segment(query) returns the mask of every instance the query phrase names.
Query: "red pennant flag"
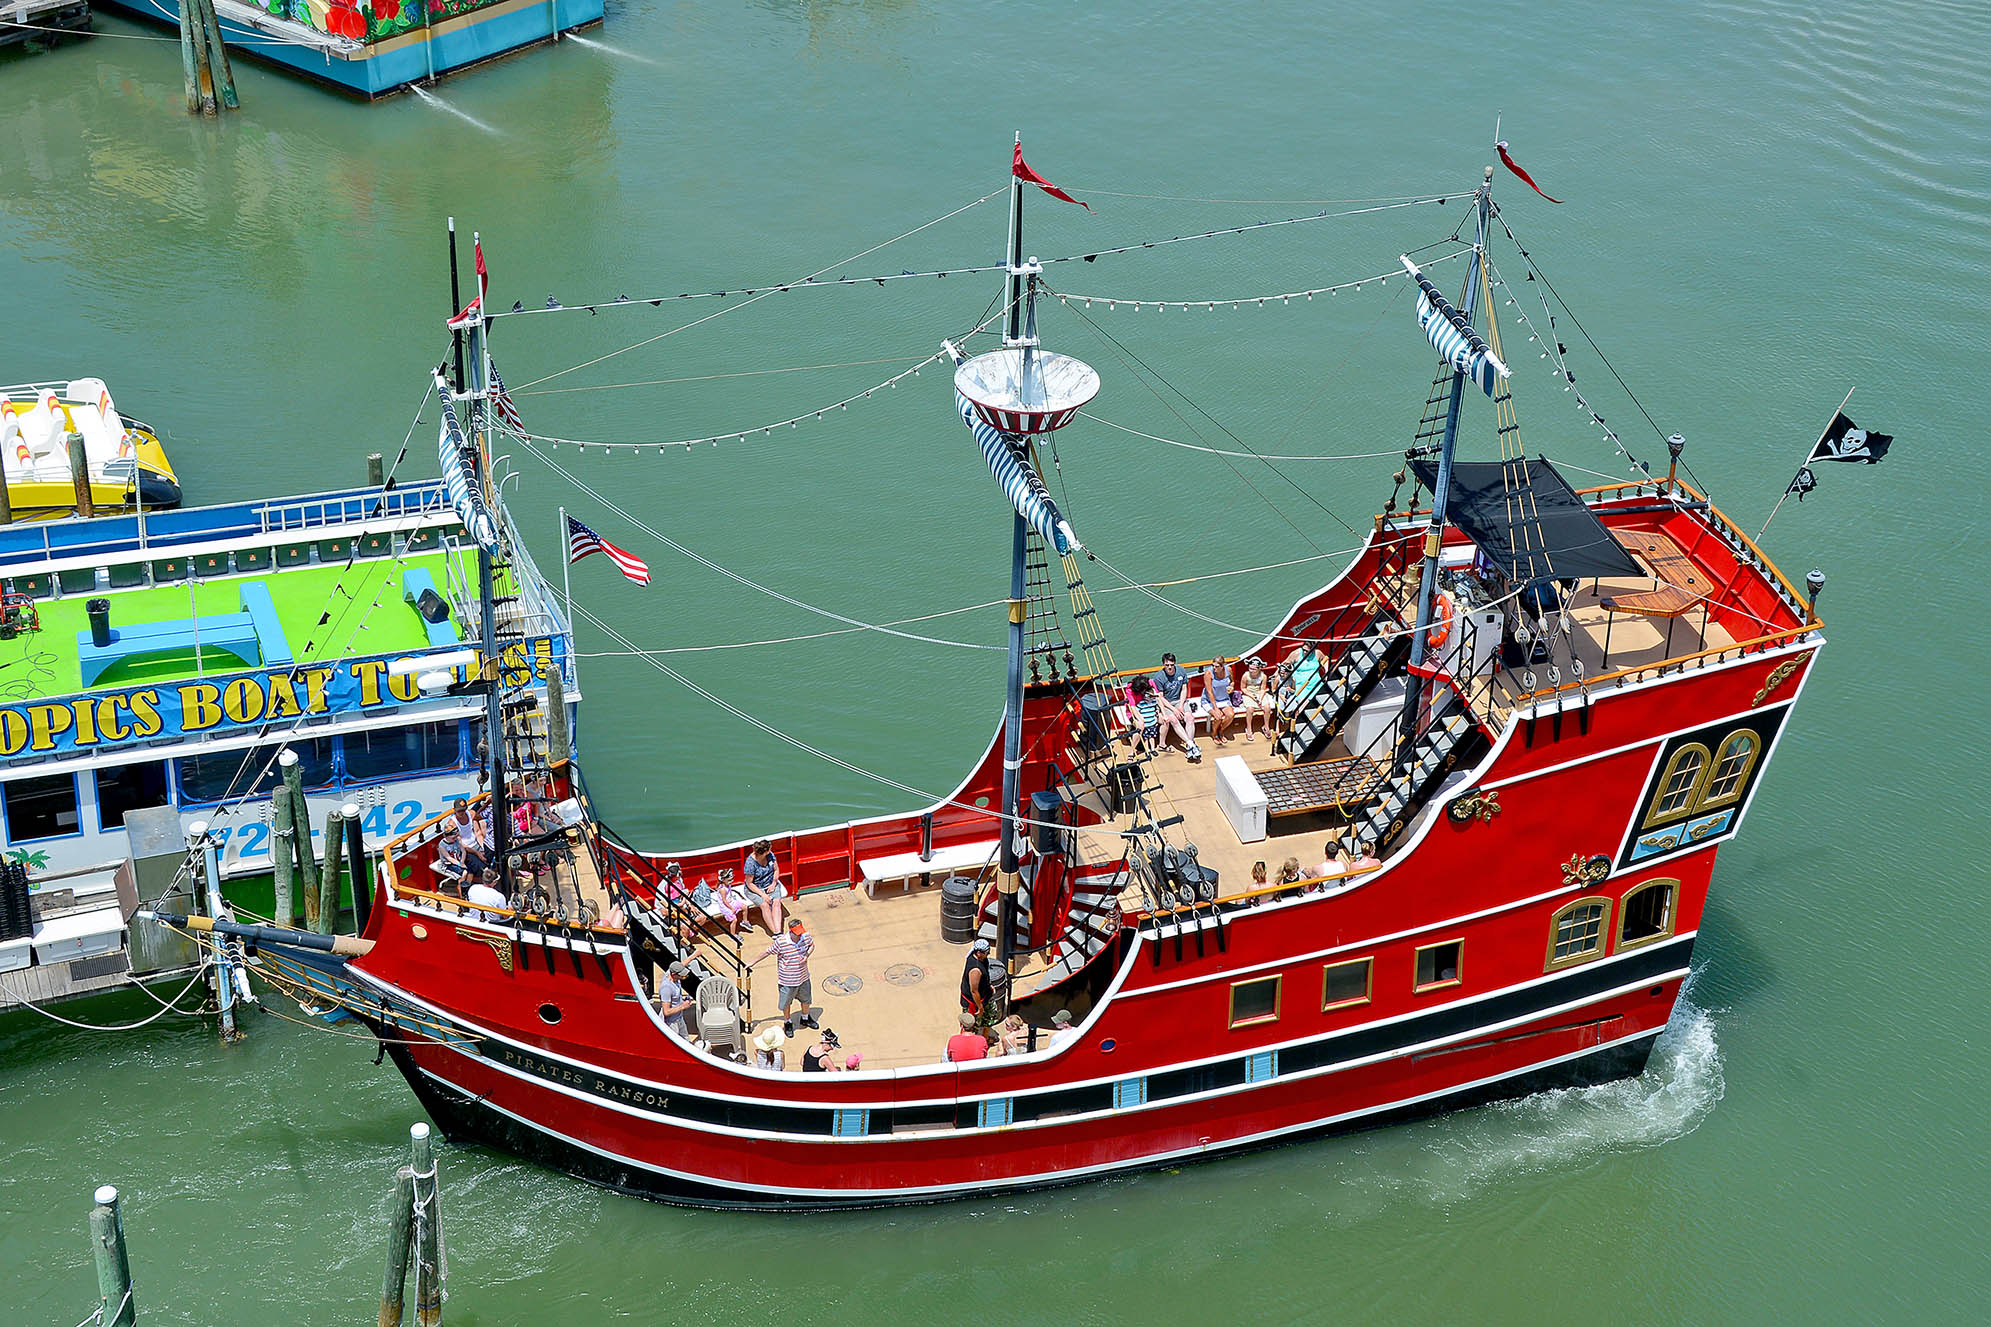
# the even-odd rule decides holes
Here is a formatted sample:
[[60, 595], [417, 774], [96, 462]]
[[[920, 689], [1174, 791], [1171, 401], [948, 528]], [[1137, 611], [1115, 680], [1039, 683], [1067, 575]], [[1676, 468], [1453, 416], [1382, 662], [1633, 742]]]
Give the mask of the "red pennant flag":
[[1560, 205], [1562, 201], [1548, 195], [1539, 187], [1528, 173], [1516, 164], [1509, 154], [1507, 141], [1501, 140], [1496, 145], [1499, 156], [1505, 166], [1540, 195], [1552, 203]]
[[481, 246], [481, 236], [474, 243], [474, 269], [478, 279], [479, 291], [479, 299], [487, 293], [488, 285], [488, 276], [484, 257]]
[[1051, 196], [1060, 200], [1076, 204], [1090, 211], [1089, 205], [1071, 196], [1051, 183], [1028, 166], [1023, 157], [1020, 142], [1015, 145], [1013, 157], [1013, 173], [1016, 178], [1038, 186]]

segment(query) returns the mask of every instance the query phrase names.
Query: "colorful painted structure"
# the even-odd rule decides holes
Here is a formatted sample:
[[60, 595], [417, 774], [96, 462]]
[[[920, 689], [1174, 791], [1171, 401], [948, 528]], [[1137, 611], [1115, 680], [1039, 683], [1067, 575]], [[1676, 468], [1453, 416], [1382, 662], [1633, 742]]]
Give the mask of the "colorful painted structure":
[[[44, 874], [112, 865], [127, 858], [126, 811], [164, 805], [210, 824], [224, 843], [223, 870], [232, 877], [268, 879], [273, 756], [285, 745], [300, 756], [314, 825], [333, 807], [356, 802], [370, 851], [477, 791], [480, 699], [421, 687], [424, 671], [460, 679], [477, 646], [476, 559], [439, 480], [132, 517], [0, 528], [0, 662], [13, 686], [0, 693], [0, 848]], [[523, 561], [514, 565], [504, 625], [506, 685], [537, 686], [556, 667], [577, 702], [566, 626], [536, 570]]]
[[[371, 99], [603, 21], [603, 0], [261, 0], [214, 0], [225, 44], [252, 58], [277, 64]], [[180, 0], [106, 0], [107, 6], [177, 28]]]

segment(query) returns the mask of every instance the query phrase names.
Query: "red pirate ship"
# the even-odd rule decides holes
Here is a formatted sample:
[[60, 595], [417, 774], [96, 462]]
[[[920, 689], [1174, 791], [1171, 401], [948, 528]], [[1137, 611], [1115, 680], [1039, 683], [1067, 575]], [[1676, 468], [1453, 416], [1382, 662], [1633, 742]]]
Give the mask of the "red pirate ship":
[[[1012, 187], [1003, 348], [959, 364], [956, 404], [1014, 510], [1004, 725], [952, 794], [901, 814], [808, 828], [763, 826], [774, 874], [751, 840], [662, 854], [632, 848], [598, 820], [565, 749], [522, 773], [513, 742], [491, 743], [496, 905], [464, 898], [452, 817], [423, 826], [388, 849], [364, 933], [330, 954], [264, 935], [264, 968], [365, 1020], [443, 1129], [632, 1194], [720, 1207], [868, 1206], [1042, 1186], [1357, 1129], [1536, 1091], [1638, 1074], [1681, 996], [1720, 845], [1737, 833], [1823, 640], [1813, 583], [1801, 594], [1734, 523], [1674, 473], [1578, 490], [1547, 460], [1522, 454], [1495, 306], [1493, 171], [1471, 196], [1473, 232], [1456, 301], [1404, 258], [1439, 367], [1407, 460], [1361, 551], [1336, 578], [1295, 605], [1246, 658], [1186, 662], [1186, 683], [1116, 666], [1084, 580], [1085, 550], [1038, 476], [1038, 448], [1100, 389], [1091, 368], [1040, 346], [1035, 315], [1049, 288], [1021, 238], [1026, 169]], [[757, 955], [799, 917], [814, 987], [792, 1023]], [[478, 466], [496, 413], [472, 372], [464, 464]], [[965, 1014], [992, 1054], [944, 1058]], [[1485, 421], [1492, 459], [1457, 459], [1461, 438]], [[978, 961], [974, 939], [990, 942], [982, 982], [955, 981]], [[1062, 579], [1070, 629], [1055, 624], [1053, 578]], [[490, 535], [495, 556], [512, 536], [501, 508]], [[839, 1034], [830, 1056], [812, 1022]]]

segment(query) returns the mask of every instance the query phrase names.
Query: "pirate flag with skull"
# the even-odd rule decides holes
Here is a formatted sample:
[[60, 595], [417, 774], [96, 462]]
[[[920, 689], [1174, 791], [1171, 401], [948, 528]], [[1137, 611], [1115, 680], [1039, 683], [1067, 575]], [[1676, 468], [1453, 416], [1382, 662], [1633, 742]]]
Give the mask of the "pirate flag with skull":
[[1806, 464], [1823, 461], [1876, 463], [1885, 457], [1894, 436], [1858, 428], [1842, 411], [1837, 414], [1809, 455]]

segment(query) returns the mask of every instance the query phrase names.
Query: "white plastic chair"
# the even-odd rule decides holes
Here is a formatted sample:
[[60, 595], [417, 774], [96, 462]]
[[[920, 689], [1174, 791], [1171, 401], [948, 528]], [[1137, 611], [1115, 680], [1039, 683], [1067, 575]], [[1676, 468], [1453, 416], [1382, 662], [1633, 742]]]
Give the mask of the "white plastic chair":
[[715, 1049], [722, 1045], [729, 1046], [744, 1056], [746, 1050], [739, 1007], [739, 991], [730, 980], [714, 976], [705, 978], [700, 982], [695, 996], [698, 1027], [702, 1039]]

